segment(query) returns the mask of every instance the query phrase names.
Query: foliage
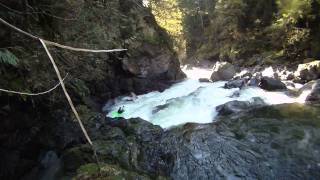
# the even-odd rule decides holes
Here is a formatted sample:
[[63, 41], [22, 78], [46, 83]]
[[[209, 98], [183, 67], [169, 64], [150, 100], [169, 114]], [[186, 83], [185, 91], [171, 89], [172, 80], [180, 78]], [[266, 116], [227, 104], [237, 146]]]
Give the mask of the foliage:
[[311, 12], [311, 4], [312, 0], [277, 0], [278, 8], [279, 6], [280, 17], [278, 20], [278, 22], [283, 23], [287, 21], [294, 23], [295, 23], [300, 19], [306, 18]]
[[168, 32], [170, 36], [174, 39], [174, 45], [176, 50], [180, 50], [183, 46], [184, 42], [183, 43], [182, 22], [182, 13], [179, 8], [176, 0], [165, 0], [159, 1], [155, 0], [151, 0], [150, 2], [149, 0], [149, 7], [151, 8], [152, 12], [154, 15], [158, 24]]
[[[176, 0], [183, 14], [183, 31], [186, 42], [186, 48], [188, 57], [191, 61], [204, 59], [213, 61], [220, 60], [235, 61], [243, 59], [249, 59], [257, 55], [263, 59], [283, 59], [294, 61], [300, 61], [306, 58], [311, 57], [318, 58], [320, 55], [320, 22], [320, 0], [217, 0]], [[273, 54], [271, 56], [266, 54]]]
[[4, 51], [0, 51], [0, 63], [6, 64], [14, 66], [17, 66], [19, 61], [17, 57], [12, 53], [9, 50], [5, 49]]

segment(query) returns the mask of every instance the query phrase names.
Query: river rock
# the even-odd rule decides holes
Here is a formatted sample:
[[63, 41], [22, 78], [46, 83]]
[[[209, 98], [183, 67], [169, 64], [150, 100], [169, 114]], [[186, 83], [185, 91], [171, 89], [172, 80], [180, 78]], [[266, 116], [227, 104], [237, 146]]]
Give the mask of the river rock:
[[300, 64], [297, 69], [295, 73], [296, 79], [297, 77], [296, 81], [305, 83], [306, 82], [320, 78], [320, 60], [316, 60], [318, 61], [309, 62], [311, 63]]
[[294, 73], [289, 73], [287, 74], [285, 79], [288, 80], [293, 80], [295, 77]]
[[265, 90], [272, 91], [280, 90], [284, 90], [287, 89], [286, 85], [282, 82], [279, 80], [269, 77], [262, 77], [260, 83], [259, 82], [259, 87]]
[[[181, 128], [167, 132], [162, 141], [161, 145], [165, 154], [171, 154], [172, 158], [167, 160], [166, 163], [171, 163], [169, 177], [176, 180], [195, 179], [278, 179], [285, 177], [290, 177], [290, 179], [316, 179], [320, 178], [320, 169], [319, 144], [316, 142], [320, 139], [319, 125], [315, 126], [309, 123], [316, 122], [317, 118], [315, 114], [310, 114], [317, 109], [294, 104], [292, 105], [282, 105], [269, 107], [267, 106], [247, 112], [237, 117], [221, 117], [216, 123], [204, 125], [198, 124], [188, 124]], [[308, 113], [308, 117], [304, 116]]]
[[250, 110], [251, 109], [261, 107], [265, 105], [266, 105], [264, 101], [261, 98], [257, 97], [255, 99], [254, 97], [252, 102], [248, 101], [236, 101], [238, 100], [228, 102], [222, 105], [216, 107], [216, 111], [217, 110], [219, 115], [227, 115], [241, 112]]
[[236, 74], [236, 70], [235, 66], [227, 62], [217, 62], [214, 67], [213, 70], [213, 72], [210, 79], [212, 80], [212, 82], [220, 81], [224, 81], [232, 79]]
[[306, 101], [307, 103], [314, 104], [319, 104], [320, 102], [320, 80], [317, 80], [313, 86], [310, 94], [307, 96]]
[[251, 78], [249, 81], [248, 79], [247, 86], [249, 86], [258, 87], [260, 82], [260, 79], [256, 77]]
[[207, 78], [201, 78], [197, 80], [200, 82], [205, 83], [209, 83], [211, 81]]
[[[112, 128], [104, 124], [98, 129], [93, 130], [89, 135], [94, 135], [94, 146], [101, 161], [106, 162], [102, 164], [103, 172], [107, 169], [113, 170], [101, 175], [112, 174], [117, 171], [118, 177], [128, 178], [130, 173], [139, 172], [130, 176], [136, 179], [149, 179], [148, 177], [159, 177], [178, 180], [193, 179], [225, 179], [229, 178], [254, 179], [280, 179], [285, 176], [294, 179], [320, 179], [319, 152], [320, 127], [318, 122], [319, 118], [319, 108], [297, 104], [288, 104], [272, 106], [260, 106], [264, 102], [259, 98], [255, 98], [254, 103], [260, 108], [249, 109], [225, 116], [219, 116], [216, 123], [204, 124], [189, 123], [183, 126], [164, 131], [160, 128], [140, 119], [130, 119], [127, 127], [119, 128], [111, 134]], [[73, 148], [63, 155], [63, 159], [68, 162], [66, 166], [73, 169], [78, 168], [77, 172], [87, 173], [94, 169], [98, 172], [97, 167], [93, 168], [92, 153], [87, 145], [87, 149], [81, 148]], [[250, 107], [249, 103], [235, 103], [245, 105], [242, 107]], [[95, 133], [100, 135], [95, 137]]]
[[224, 88], [228, 89], [237, 88], [241, 88], [246, 84], [246, 80], [244, 79], [238, 79], [236, 80], [232, 80], [227, 82], [224, 86]]

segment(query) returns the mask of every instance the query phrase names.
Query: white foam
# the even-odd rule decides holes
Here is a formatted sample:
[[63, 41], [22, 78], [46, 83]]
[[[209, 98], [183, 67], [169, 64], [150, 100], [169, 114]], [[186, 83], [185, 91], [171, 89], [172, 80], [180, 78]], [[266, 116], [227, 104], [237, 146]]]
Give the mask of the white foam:
[[262, 76], [273, 77], [275, 72], [273, 68], [271, 67], [267, 67], [269, 68], [265, 68], [262, 72]]
[[189, 79], [196, 79], [205, 78], [210, 79], [211, 75], [213, 71], [212, 69], [203, 69], [195, 67], [194, 67], [190, 69], [187, 68], [187, 66], [185, 66], [181, 68], [184, 73], [186, 74]]
[[[139, 96], [133, 101], [126, 101], [125, 98], [112, 107], [112, 111], [116, 111], [120, 107], [124, 106], [125, 111], [122, 116], [125, 118], [130, 118], [139, 117], [156, 125], [159, 125], [164, 128], [169, 128], [173, 126], [180, 125], [189, 122], [204, 123], [208, 123], [213, 121], [217, 114], [215, 108], [220, 105], [233, 100], [245, 101], [249, 101], [254, 97], [261, 97], [266, 103], [271, 104], [294, 103], [294, 102], [303, 103], [309, 92], [303, 92], [301, 96], [297, 98], [290, 97], [282, 92], [268, 92], [256, 87], [251, 87], [240, 90], [238, 88], [232, 89], [226, 89], [222, 88], [226, 82], [205, 83], [201, 83], [196, 80], [199, 76], [203, 77], [207, 73], [207, 69], [206, 72], [198, 73], [196, 79], [193, 75], [193, 79], [189, 79], [174, 85], [160, 94], [160, 92], [153, 92]], [[241, 96], [232, 98], [230, 96], [238, 90]], [[199, 69], [191, 70], [196, 73]], [[165, 105], [165, 107], [159, 108], [160, 105]]]

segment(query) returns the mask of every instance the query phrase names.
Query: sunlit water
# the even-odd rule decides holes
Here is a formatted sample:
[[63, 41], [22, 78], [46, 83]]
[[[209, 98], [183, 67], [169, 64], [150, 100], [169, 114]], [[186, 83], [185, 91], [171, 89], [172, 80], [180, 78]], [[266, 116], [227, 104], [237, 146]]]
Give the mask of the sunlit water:
[[[125, 111], [122, 116], [125, 118], [130, 118], [139, 117], [156, 125], [159, 125], [164, 128], [169, 128], [173, 126], [180, 125], [188, 122], [205, 123], [213, 122], [217, 114], [216, 107], [220, 105], [233, 100], [246, 101], [251, 101], [253, 97], [260, 97], [268, 104], [277, 104], [298, 102], [303, 103], [309, 92], [305, 91], [297, 98], [290, 97], [281, 92], [268, 92], [256, 87], [250, 87], [239, 90], [239, 88], [229, 89], [223, 89], [225, 82], [207, 83], [202, 83], [198, 82], [197, 78], [208, 78], [211, 74], [211, 70], [206, 70], [196, 69], [188, 70], [184, 68], [183, 70], [190, 78], [180, 83], [179, 82], [163, 92], [153, 92], [139, 96], [135, 99], [128, 102], [128, 98], [124, 98], [115, 105], [111, 107], [111, 112], [107, 115], [110, 116], [112, 111], [116, 111], [120, 107], [124, 106]], [[240, 97], [231, 97], [236, 91], [240, 92]]]

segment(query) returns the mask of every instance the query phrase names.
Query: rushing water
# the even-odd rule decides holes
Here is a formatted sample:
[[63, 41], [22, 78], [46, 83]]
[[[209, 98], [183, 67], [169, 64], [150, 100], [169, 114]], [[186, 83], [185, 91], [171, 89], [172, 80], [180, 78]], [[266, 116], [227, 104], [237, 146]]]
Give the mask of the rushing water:
[[[210, 70], [194, 68], [190, 70], [183, 68], [183, 71], [187, 74], [188, 79], [171, 87], [163, 92], [153, 92], [138, 96], [133, 100], [127, 97], [122, 98], [118, 103], [111, 107], [111, 111], [107, 116], [111, 116], [111, 112], [115, 111], [120, 107], [124, 106], [123, 118], [130, 118], [139, 117], [152, 123], [160, 126], [164, 128], [168, 128], [174, 126], [183, 124], [189, 122], [204, 123], [208, 123], [213, 121], [217, 114], [216, 107], [220, 105], [233, 100], [246, 101], [251, 101], [253, 97], [260, 97], [268, 104], [277, 104], [298, 102], [303, 103], [308, 93], [307, 91], [302, 93], [299, 97], [296, 98], [287, 96], [284, 92], [271, 92], [265, 91], [257, 87], [249, 87], [239, 90], [239, 88], [229, 89], [223, 89], [225, 82], [207, 83], [200, 83], [197, 78], [209, 78], [211, 74]], [[231, 97], [237, 90], [241, 95], [238, 97]]]

